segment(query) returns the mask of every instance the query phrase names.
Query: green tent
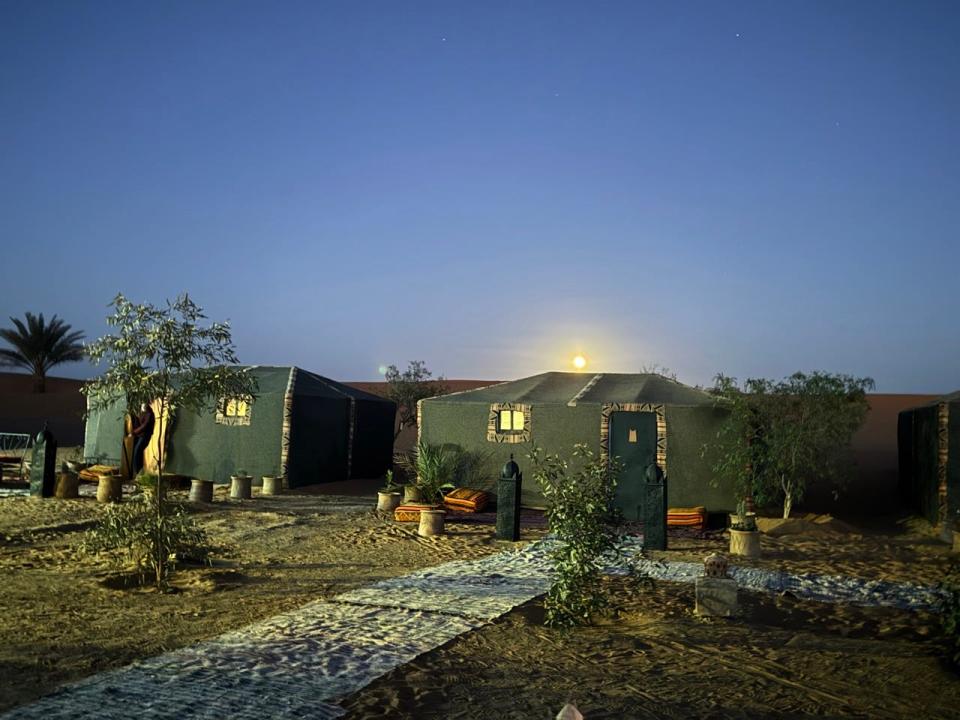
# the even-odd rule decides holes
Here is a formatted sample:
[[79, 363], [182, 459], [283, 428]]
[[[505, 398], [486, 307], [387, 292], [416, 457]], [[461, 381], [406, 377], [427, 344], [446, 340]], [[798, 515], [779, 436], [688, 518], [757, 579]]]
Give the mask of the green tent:
[[[704, 506], [710, 511], [733, 511], [736, 505], [731, 488], [713, 486], [709, 460], [702, 456], [703, 445], [713, 440], [727, 412], [712, 395], [655, 374], [635, 374], [551, 372], [484, 388], [427, 399], [420, 402], [420, 439], [434, 445], [449, 444], [487, 456], [487, 489], [493, 489], [500, 470], [512, 452], [522, 470], [531, 470], [527, 456], [534, 443], [548, 452], [569, 456], [575, 443], [583, 443], [602, 456], [618, 456], [626, 467], [618, 489], [618, 504], [628, 517], [637, 515], [645, 470], [653, 461], [665, 471], [668, 479], [668, 503], [671, 507]], [[545, 502], [530, 471], [523, 482], [523, 504], [541, 508]]]
[[928, 404], [899, 412], [898, 422], [899, 484], [902, 498], [909, 508], [919, 513], [933, 523], [941, 526], [948, 518], [957, 518], [960, 511], [960, 449], [960, 398], [960, 392], [955, 392]]
[[[355, 478], [379, 477], [391, 466], [395, 412], [395, 403], [295, 367], [249, 366], [259, 385], [258, 397], [249, 406], [223, 399], [214, 410], [203, 413], [173, 413], [165, 471], [224, 483], [241, 468], [257, 479], [262, 475], [286, 476], [288, 488]], [[119, 407], [88, 414], [84, 457], [117, 462], [122, 451], [123, 409]]]

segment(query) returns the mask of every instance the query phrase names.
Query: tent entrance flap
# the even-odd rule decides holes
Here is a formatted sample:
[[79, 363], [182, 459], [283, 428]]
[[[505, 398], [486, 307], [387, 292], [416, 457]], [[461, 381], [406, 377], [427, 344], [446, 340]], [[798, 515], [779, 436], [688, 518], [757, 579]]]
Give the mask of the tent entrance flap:
[[611, 414], [610, 423], [610, 457], [618, 457], [623, 467], [615, 492], [615, 505], [628, 521], [640, 521], [643, 517], [643, 506], [647, 467], [656, 461], [657, 436], [656, 413], [619, 411]]

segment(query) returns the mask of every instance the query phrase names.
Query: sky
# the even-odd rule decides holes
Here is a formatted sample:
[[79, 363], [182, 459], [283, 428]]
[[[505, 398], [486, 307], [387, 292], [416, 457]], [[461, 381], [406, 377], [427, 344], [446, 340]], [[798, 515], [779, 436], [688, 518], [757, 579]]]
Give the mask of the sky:
[[[814, 369], [873, 377], [880, 392], [940, 393], [960, 389], [960, 4], [953, 2], [306, 2], [104, 2], [0, 0], [0, 233], [5, 269], [0, 291], [0, 324], [27, 311], [56, 314], [92, 339], [106, 332], [107, 303], [120, 291], [135, 301], [158, 303], [188, 291], [213, 320], [229, 320], [242, 363], [300, 366], [339, 380], [377, 379], [379, 366], [419, 359], [448, 378], [511, 379], [549, 370], [569, 370], [576, 353], [587, 357], [587, 372], [633, 372], [664, 365], [690, 384], [711, 384], [714, 374], [774, 378]], [[95, 371], [78, 363], [54, 374], [85, 376]]]

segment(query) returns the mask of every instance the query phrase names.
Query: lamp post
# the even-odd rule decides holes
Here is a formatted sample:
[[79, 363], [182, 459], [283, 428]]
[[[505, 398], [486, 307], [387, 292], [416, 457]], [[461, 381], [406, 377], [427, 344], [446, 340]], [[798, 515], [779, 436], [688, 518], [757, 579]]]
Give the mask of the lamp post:
[[498, 481], [498, 490], [496, 528], [496, 538], [501, 539], [515, 541], [520, 539], [520, 503], [522, 480], [522, 474], [511, 452], [510, 459], [504, 466]]

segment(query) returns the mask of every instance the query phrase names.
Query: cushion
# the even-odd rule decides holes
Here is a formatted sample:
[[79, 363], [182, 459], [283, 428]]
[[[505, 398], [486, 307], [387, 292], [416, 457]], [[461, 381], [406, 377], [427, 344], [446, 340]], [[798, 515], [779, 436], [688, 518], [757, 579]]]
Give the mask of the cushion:
[[672, 508], [668, 509], [667, 522], [668, 526], [683, 526], [698, 527], [702, 528], [706, 526], [707, 515], [706, 510], [703, 506], [688, 508]]
[[419, 522], [420, 518], [420, 511], [423, 509], [428, 509], [434, 506], [426, 504], [403, 504], [394, 509], [394, 520], [400, 522]]
[[444, 496], [444, 504], [448, 509], [461, 512], [478, 512], [482, 511], [490, 500], [490, 494], [484, 491], [467, 488], [457, 488]]
[[78, 473], [80, 480], [91, 482], [98, 482], [101, 475], [113, 475], [119, 472], [119, 467], [103, 465], [94, 465], [82, 470]]

